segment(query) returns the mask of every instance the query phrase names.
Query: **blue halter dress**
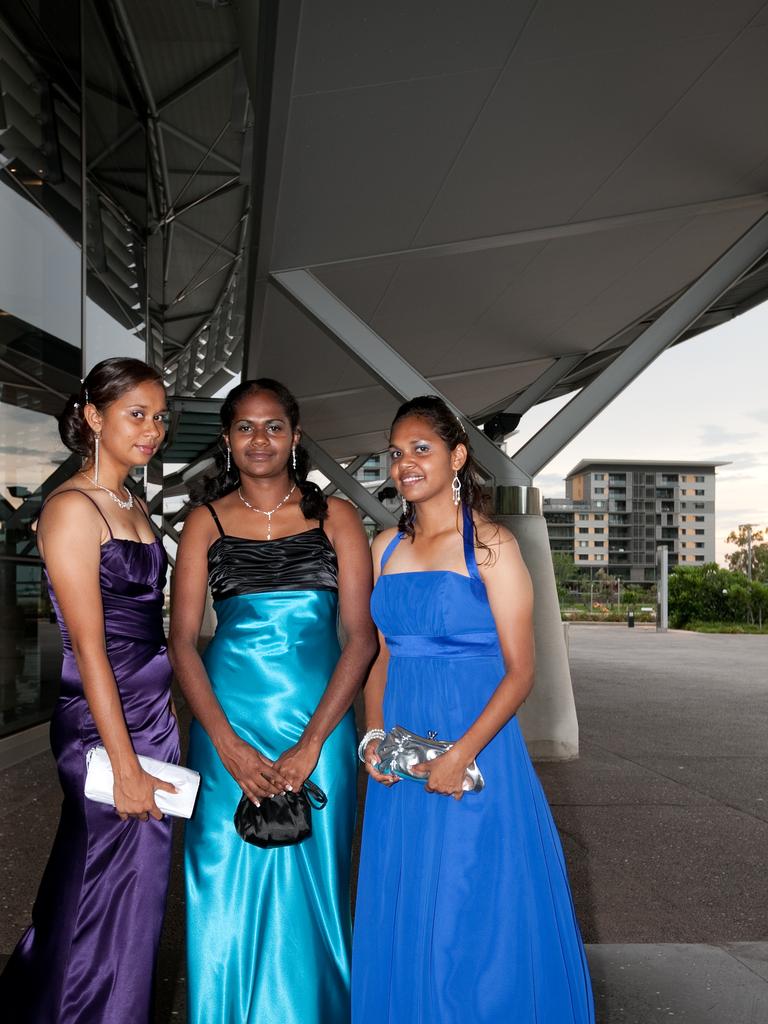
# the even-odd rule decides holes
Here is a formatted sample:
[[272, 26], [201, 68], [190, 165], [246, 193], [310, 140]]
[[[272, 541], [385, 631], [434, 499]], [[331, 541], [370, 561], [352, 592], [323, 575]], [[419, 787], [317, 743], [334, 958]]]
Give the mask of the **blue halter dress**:
[[[326, 740], [312, 779], [329, 796], [326, 808], [312, 813], [313, 835], [297, 845], [265, 850], [245, 843], [234, 830], [233, 816], [242, 791], [223, 765], [206, 733], [196, 721], [191, 726], [188, 764], [201, 773], [201, 787], [195, 811], [186, 829], [186, 873], [189, 1024], [349, 1024], [350, 888], [351, 847], [356, 805], [356, 731], [351, 710]], [[218, 627], [203, 656], [213, 690], [235, 732], [272, 760], [298, 741], [325, 690], [341, 652], [337, 638], [337, 564], [334, 550], [322, 527], [268, 542], [226, 536], [214, 515], [221, 535], [209, 549], [209, 577]]]
[[[562, 850], [548, 804], [529, 757], [516, 718], [511, 719], [477, 756], [487, 787], [479, 793], [466, 794], [461, 801], [427, 792], [422, 784], [405, 779], [389, 789], [369, 779], [365, 811], [353, 950], [353, 1024], [592, 1024], [594, 1014], [588, 969], [572, 902]], [[425, 737], [431, 729], [444, 741], [459, 738], [482, 712], [505, 671], [495, 624], [475, 557], [471, 513], [464, 508], [463, 527], [467, 575], [448, 571], [386, 573], [385, 565], [403, 535], [397, 535], [385, 550], [372, 600], [372, 614], [386, 641], [390, 659], [384, 702], [385, 729], [400, 724]]]

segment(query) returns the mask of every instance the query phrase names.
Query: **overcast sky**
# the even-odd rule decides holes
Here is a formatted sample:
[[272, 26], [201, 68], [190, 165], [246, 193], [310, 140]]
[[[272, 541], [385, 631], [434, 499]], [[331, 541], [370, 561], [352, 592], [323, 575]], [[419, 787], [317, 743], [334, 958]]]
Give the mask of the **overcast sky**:
[[[725, 545], [725, 536], [741, 522], [768, 526], [768, 302], [730, 322], [666, 351], [547, 466], [535, 481], [545, 497], [564, 496], [564, 477], [581, 459], [706, 460], [731, 462], [717, 471], [716, 506], [717, 560], [724, 564], [724, 554], [733, 548]], [[535, 407], [524, 416], [519, 432], [509, 442], [510, 453], [523, 445], [567, 400], [559, 399]]]

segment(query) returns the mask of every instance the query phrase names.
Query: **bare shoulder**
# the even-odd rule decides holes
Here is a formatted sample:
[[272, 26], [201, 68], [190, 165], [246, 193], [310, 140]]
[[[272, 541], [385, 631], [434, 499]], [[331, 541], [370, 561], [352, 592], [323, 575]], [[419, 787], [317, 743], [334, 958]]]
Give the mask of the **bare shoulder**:
[[353, 522], [360, 523], [360, 517], [355, 506], [350, 502], [344, 499], [336, 497], [328, 497], [327, 502], [328, 516], [326, 521], [343, 524]]
[[79, 489], [65, 484], [49, 495], [39, 517], [35, 531], [37, 544], [43, 557], [52, 555], [53, 550], [66, 549], [85, 551], [90, 548], [96, 550], [107, 537], [107, 527], [96, 501], [91, 499]]
[[388, 545], [398, 533], [397, 527], [391, 527], [383, 530], [377, 534], [372, 543], [371, 548], [373, 558], [377, 564], [379, 558]]
[[500, 551], [503, 547], [511, 545], [513, 548], [517, 548], [517, 540], [508, 528], [487, 518], [483, 514], [474, 513], [473, 520], [475, 525], [477, 541], [495, 551]]
[[182, 532], [182, 536], [188, 531], [197, 536], [215, 532], [215, 525], [210, 510], [203, 505], [199, 505], [191, 509], [184, 520], [184, 528]]
[[98, 504], [86, 494], [84, 489], [69, 485], [68, 480], [47, 497], [39, 519], [39, 529], [46, 529], [63, 527], [76, 529], [95, 524], [101, 525], [102, 521]]
[[360, 515], [357, 509], [351, 502], [335, 497], [331, 497], [327, 499], [328, 514], [325, 522], [331, 535], [337, 538], [341, 536], [353, 536], [363, 534], [364, 532]]

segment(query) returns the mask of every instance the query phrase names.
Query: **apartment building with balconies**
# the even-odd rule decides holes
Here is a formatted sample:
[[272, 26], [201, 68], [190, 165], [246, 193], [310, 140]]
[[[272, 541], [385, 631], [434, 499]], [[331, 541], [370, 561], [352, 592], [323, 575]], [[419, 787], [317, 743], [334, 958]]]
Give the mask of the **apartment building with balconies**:
[[633, 581], [655, 579], [656, 547], [662, 544], [668, 547], [670, 566], [703, 564], [715, 560], [715, 471], [726, 462], [679, 462], [612, 460], [583, 460], [566, 476], [566, 499], [544, 499], [544, 510], [552, 551], [572, 552], [575, 565], [600, 568]]

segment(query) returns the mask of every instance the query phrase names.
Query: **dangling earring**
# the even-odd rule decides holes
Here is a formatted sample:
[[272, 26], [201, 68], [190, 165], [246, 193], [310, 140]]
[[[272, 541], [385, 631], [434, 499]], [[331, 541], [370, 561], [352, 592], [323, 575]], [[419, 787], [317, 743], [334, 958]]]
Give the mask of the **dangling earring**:
[[408, 514], [408, 505], [407, 501], [404, 496], [401, 495], [402, 514], [405, 516]]
[[228, 445], [226, 451], [226, 471], [229, 475], [231, 468], [231, 449]]
[[297, 460], [296, 447], [295, 443], [292, 447], [292, 466], [295, 473], [297, 466]]
[[94, 483], [98, 485], [99, 473], [99, 458], [100, 434], [94, 433]]
[[461, 482], [458, 475], [458, 472], [456, 471], [451, 485], [453, 501], [455, 507], [459, 505], [461, 498]]

